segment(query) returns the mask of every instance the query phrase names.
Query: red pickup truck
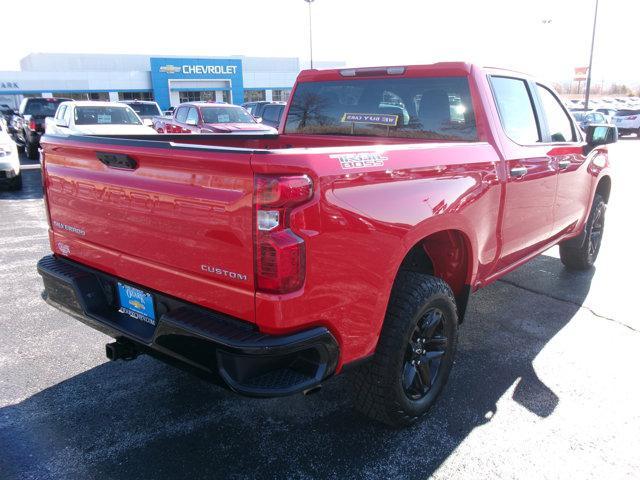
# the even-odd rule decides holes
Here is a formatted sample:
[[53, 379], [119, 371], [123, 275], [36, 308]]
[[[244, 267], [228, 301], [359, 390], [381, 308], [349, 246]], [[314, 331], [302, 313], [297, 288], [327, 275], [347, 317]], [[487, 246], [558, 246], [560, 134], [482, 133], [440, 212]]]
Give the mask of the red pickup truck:
[[607, 145], [618, 138], [615, 126], [590, 126], [585, 138], [552, 89], [524, 74], [460, 63], [300, 72], [277, 135], [199, 135], [43, 137], [43, 175], [52, 254], [39, 261], [47, 302], [117, 340], [106, 347], [109, 359], [130, 359], [143, 352], [190, 369], [242, 394], [265, 397], [315, 391], [330, 377], [353, 367], [356, 406], [368, 416], [394, 426], [407, 425], [425, 414], [443, 388], [453, 363], [458, 331], [470, 293], [490, 283], [555, 244], [560, 244], [561, 261], [570, 269], [589, 269], [598, 254], [611, 185]]
[[153, 128], [159, 133], [209, 133], [274, 134], [278, 132], [273, 128], [260, 123], [242, 107], [223, 103], [203, 102], [183, 103], [174, 110], [172, 117], [160, 116], [153, 118]]

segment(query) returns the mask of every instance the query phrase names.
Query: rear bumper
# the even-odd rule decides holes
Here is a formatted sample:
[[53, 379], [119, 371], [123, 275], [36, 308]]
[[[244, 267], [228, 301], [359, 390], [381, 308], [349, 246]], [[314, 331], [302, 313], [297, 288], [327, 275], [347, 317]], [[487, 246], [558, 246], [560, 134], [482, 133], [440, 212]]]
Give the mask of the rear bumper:
[[239, 393], [251, 396], [268, 397], [288, 395], [313, 388], [334, 373], [339, 354], [337, 342], [326, 328], [318, 327], [288, 335], [276, 336], [260, 333], [255, 326], [147, 289], [152, 294], [156, 312], [156, 323], [153, 327], [117, 310], [117, 278], [99, 271], [51, 254], [38, 261], [38, 271], [43, 279], [47, 302], [95, 329], [121, 341], [132, 343], [138, 352], [150, 354], [170, 363], [185, 367]]

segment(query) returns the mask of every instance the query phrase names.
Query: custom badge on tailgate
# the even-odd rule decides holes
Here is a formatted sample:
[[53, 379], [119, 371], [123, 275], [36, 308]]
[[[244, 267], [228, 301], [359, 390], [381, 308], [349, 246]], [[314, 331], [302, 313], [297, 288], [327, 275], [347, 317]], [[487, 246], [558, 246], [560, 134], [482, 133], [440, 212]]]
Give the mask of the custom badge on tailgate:
[[330, 158], [337, 159], [340, 163], [342, 169], [351, 169], [383, 166], [385, 161], [389, 159], [380, 153], [374, 152], [362, 152], [358, 153], [352, 153], [336, 154], [330, 155]]

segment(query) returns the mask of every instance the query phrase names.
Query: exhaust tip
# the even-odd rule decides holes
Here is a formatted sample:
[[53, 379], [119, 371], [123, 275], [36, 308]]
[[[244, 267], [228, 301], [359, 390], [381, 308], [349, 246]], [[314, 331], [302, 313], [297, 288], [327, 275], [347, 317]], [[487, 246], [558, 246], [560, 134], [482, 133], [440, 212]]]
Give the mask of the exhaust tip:
[[123, 360], [133, 360], [140, 354], [132, 342], [116, 341], [105, 345], [106, 356], [109, 360], [114, 361], [122, 359]]
[[307, 396], [317, 393], [321, 390], [322, 386], [323, 385], [317, 385], [313, 387], [303, 391], [303, 395]]

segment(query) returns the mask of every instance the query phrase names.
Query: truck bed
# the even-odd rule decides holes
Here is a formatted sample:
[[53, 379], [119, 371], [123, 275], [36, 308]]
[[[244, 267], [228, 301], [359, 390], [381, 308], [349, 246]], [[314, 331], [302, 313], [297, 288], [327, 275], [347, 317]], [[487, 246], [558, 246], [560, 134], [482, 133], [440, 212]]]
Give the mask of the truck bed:
[[[49, 215], [52, 221], [51, 240], [54, 252], [134, 283], [260, 326], [262, 330], [274, 333], [292, 331], [309, 321], [302, 293], [279, 296], [255, 291], [252, 194], [255, 174], [302, 174], [310, 176], [316, 186], [312, 204], [294, 211], [291, 218], [307, 245], [307, 285], [313, 285], [313, 291], [304, 291], [306, 300], [326, 302], [321, 285], [347, 282], [352, 273], [334, 271], [328, 279], [326, 270], [316, 267], [323, 262], [336, 262], [340, 269], [350, 268], [360, 271], [359, 258], [375, 250], [380, 240], [394, 243], [409, 228], [423, 220], [418, 212], [405, 212], [402, 225], [383, 211], [390, 206], [415, 201], [409, 198], [431, 189], [435, 196], [443, 194], [452, 198], [476, 187], [486, 174], [495, 182], [496, 151], [486, 142], [409, 142], [403, 139], [327, 137], [300, 135], [265, 136], [197, 135], [117, 136], [45, 137], [43, 153]], [[367, 171], [366, 186], [362, 175], [350, 175], [349, 165], [341, 161], [363, 152], [382, 158], [379, 167]], [[363, 225], [359, 218], [369, 218], [383, 232], [381, 237], [363, 236], [355, 246], [351, 240], [362, 235], [350, 230]], [[107, 165], [96, 157], [105, 154], [128, 156], [138, 164], [134, 170]], [[500, 194], [494, 189], [490, 198], [469, 210], [479, 210], [488, 220], [498, 215], [493, 206]], [[337, 304], [330, 302], [317, 322], [338, 321]], [[393, 165], [400, 181], [411, 181], [415, 188], [395, 188], [386, 165]], [[382, 300], [371, 292], [356, 292], [372, 307]], [[352, 321], [363, 324], [370, 310], [354, 311]], [[472, 163], [463, 177], [452, 166]], [[346, 248], [350, 266], [333, 250]], [[389, 284], [394, 275], [387, 272], [379, 280]], [[451, 170], [446, 194], [440, 187]], [[372, 342], [365, 336], [356, 341]], [[495, 232], [486, 231], [487, 239]], [[411, 172], [411, 178], [400, 172]]]

